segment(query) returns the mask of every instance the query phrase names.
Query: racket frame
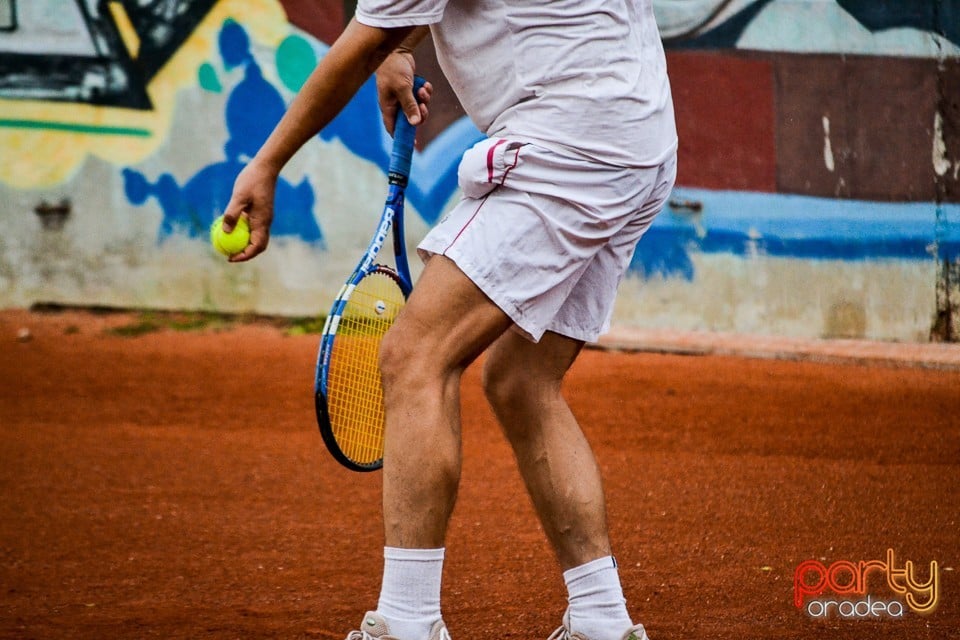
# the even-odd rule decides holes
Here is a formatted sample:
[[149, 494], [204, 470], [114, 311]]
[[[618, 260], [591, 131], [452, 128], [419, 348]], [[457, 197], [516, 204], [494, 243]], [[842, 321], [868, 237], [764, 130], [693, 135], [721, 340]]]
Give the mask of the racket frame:
[[[398, 112], [395, 128], [393, 145], [388, 173], [388, 193], [376, 230], [362, 258], [335, 298], [322, 330], [315, 374], [314, 396], [318, 426], [324, 442], [334, 459], [347, 468], [356, 471], [373, 471], [382, 467], [382, 458], [369, 463], [356, 462], [343, 452], [334, 435], [327, 400], [329, 367], [336, 333], [350, 297], [361, 280], [371, 274], [379, 272], [394, 279], [406, 300], [413, 288], [406, 250], [403, 220], [406, 188], [409, 178], [416, 128], [409, 123], [402, 112]], [[388, 236], [392, 235], [396, 269], [375, 262]], [[425, 83], [422, 78], [416, 77], [414, 87], [414, 96]]]

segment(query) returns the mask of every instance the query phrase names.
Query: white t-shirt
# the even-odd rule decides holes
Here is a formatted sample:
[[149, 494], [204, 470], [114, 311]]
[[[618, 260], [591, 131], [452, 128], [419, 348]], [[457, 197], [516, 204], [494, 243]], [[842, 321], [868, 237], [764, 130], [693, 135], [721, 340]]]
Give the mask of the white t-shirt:
[[438, 58], [445, 75], [471, 119], [487, 135], [532, 142], [549, 149], [578, 154], [603, 163], [629, 167], [658, 165], [676, 150], [677, 138], [664, 52], [650, 0], [358, 0], [356, 19], [366, 25], [386, 28], [430, 24]]

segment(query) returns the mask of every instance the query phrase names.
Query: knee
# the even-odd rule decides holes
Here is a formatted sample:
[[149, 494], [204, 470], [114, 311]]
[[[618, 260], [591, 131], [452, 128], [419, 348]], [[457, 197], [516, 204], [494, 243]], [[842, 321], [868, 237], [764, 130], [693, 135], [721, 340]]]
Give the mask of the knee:
[[481, 385], [485, 396], [492, 407], [496, 410], [501, 403], [501, 396], [507, 391], [508, 386], [505, 382], [505, 376], [504, 372], [498, 369], [494, 363], [491, 356], [483, 364], [481, 375]]
[[388, 394], [394, 390], [400, 390], [407, 394], [419, 390], [433, 390], [445, 384], [453, 375], [458, 374], [460, 370], [450, 365], [442, 349], [431, 346], [435, 343], [399, 324], [395, 324], [384, 334], [379, 347], [378, 360], [384, 392]]
[[506, 366], [495, 358], [491, 357], [485, 361], [482, 373], [482, 385], [486, 398], [499, 417], [515, 413], [531, 402], [535, 402], [537, 384], [526, 373], [514, 367]]
[[382, 337], [379, 349], [378, 360], [382, 381], [385, 391], [387, 391], [402, 380], [403, 376], [414, 370], [416, 350], [412, 348], [413, 342], [405, 339], [401, 330], [394, 326]]

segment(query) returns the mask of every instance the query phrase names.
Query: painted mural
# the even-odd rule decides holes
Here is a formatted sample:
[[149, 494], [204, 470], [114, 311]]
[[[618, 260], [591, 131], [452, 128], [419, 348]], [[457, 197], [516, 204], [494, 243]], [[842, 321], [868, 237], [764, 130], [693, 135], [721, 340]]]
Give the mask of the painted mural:
[[[165, 211], [159, 239], [179, 233], [200, 237], [227, 203], [235, 176], [260, 147], [284, 113], [290, 97], [297, 92], [328, 45], [300, 34], [287, 35], [275, 46], [271, 70], [277, 81], [267, 78], [253, 52], [247, 25], [262, 23], [261, 8], [247, 6], [237, 15], [238, 2], [214, 33], [216, 64], [206, 60], [198, 64], [191, 80], [206, 92], [223, 93], [225, 76], [239, 75], [242, 79], [229, 89], [222, 119], [228, 138], [222, 146], [226, 156], [200, 168], [182, 186], [167, 172], [153, 180], [129, 167], [121, 169], [128, 199], [137, 206], [154, 197]], [[88, 2], [76, 0], [69, 19], [63, 19], [72, 39], [76, 35], [90, 50], [75, 42], [78, 53], [37, 54], [0, 53], [0, 62], [20, 71], [7, 73], [8, 81], [0, 90], [0, 97], [114, 106], [110, 114], [124, 118], [119, 107], [157, 112], [172, 108], [171, 104], [153, 105], [146, 89], [151, 80], [215, 4], [215, 0], [184, 2]], [[429, 153], [416, 153], [408, 199], [428, 222], [434, 222], [456, 188], [456, 165], [459, 154], [481, 136], [464, 117], [432, 142]], [[356, 156], [387, 170], [390, 140], [381, 125], [372, 79], [339, 117], [319, 134], [322, 140], [339, 140]], [[66, 131], [84, 134], [94, 149], [96, 135], [162, 139], [164, 123], [152, 123], [139, 127], [88, 124], [74, 117], [58, 120], [36, 117], [34, 103], [21, 108], [34, 117], [0, 119], [0, 130], [47, 131], [46, 137], [59, 140]], [[293, 235], [322, 246], [322, 233], [314, 216], [314, 192], [305, 180], [294, 186], [284, 179], [278, 186], [277, 208], [289, 213], [276, 221], [275, 235]], [[52, 14], [52, 4], [42, 8], [42, 3], [20, 18], [12, 33], [35, 39], [45, 11]], [[46, 72], [60, 66], [75, 70], [63, 78]], [[30, 177], [17, 181], [17, 172], [11, 168], [6, 178], [30, 187]], [[96, 74], [88, 67], [92, 56], [102, 60]], [[231, 16], [247, 14], [251, 19], [243, 23]], [[124, 25], [131, 30], [125, 40], [120, 37]], [[121, 73], [121, 69], [136, 67], [137, 74]], [[199, 41], [208, 43], [209, 35], [196, 34]], [[52, 183], [63, 177], [63, 173], [48, 178]], [[15, 113], [17, 103], [4, 103]], [[163, 35], [179, 32], [177, 40]], [[92, 85], [103, 87], [103, 91], [90, 91]], [[20, 171], [24, 170], [22, 157], [17, 162]], [[126, 81], [133, 74], [136, 87]], [[23, 65], [24, 57], [37, 62]], [[102, 118], [103, 108], [92, 112]], [[38, 164], [47, 165], [38, 154]], [[133, 52], [139, 53], [134, 65]]]
[[[908, 339], [960, 338], [960, 118], [960, 0], [913, 2], [850, 0], [655, 0], [655, 10], [665, 39], [681, 137], [679, 183], [668, 208], [638, 245], [618, 316], [622, 321], [658, 326], [824, 335], [867, 335]], [[352, 11], [352, 3], [330, 0], [0, 0], [0, 212], [12, 230], [0, 243], [0, 304], [62, 299], [79, 303], [244, 309], [286, 314], [320, 310], [328, 290], [339, 282], [378, 205], [391, 142], [380, 124], [373, 82], [368, 82], [347, 108], [285, 170], [278, 188], [274, 256], [240, 268], [214, 263], [205, 242], [206, 229], [227, 203], [234, 178], [266, 138]], [[439, 217], [457, 194], [456, 169], [460, 154], [482, 136], [462, 113], [428, 49], [417, 51], [422, 71], [438, 85], [430, 121], [420, 132], [408, 197], [421, 233]], [[798, 273], [832, 265], [830, 282], [809, 301], [775, 305], [769, 300], [786, 295], [765, 284], [785, 264]], [[880, 291], [867, 281], [894, 265], [913, 297]], [[52, 237], [42, 211], [73, 210], [74, 233]], [[837, 327], [837, 308], [872, 320]], [[703, 307], [697, 297], [728, 296]], [[181, 268], [174, 278], [163, 277], [171, 263]], [[826, 308], [814, 319], [803, 305]], [[216, 293], [222, 280], [232, 291]], [[896, 310], [897, 301], [918, 308]], [[57, 259], [43, 253], [59, 246]]]
[[3, 94], [47, 100], [118, 106], [139, 109], [151, 109], [147, 87], [155, 75], [177, 51], [208, 12], [217, 0], [199, 0], [128, 2], [100, 2], [49, 0], [6, 0], [6, 29], [2, 39], [4, 54], [0, 61], [0, 78], [4, 79]]
[[818, 53], [838, 53], [929, 57], [957, 55], [960, 51], [960, 6], [955, 0], [904, 2], [893, 0], [818, 0], [798, 2], [794, 0], [662, 0], [653, 2], [663, 38], [670, 46], [695, 48], [710, 47]]
[[[231, 91], [226, 101], [225, 120], [229, 137], [224, 146], [227, 158], [202, 168], [181, 187], [170, 174], [164, 174], [151, 184], [143, 174], [128, 168], [123, 170], [126, 194], [132, 203], [140, 205], [153, 195], [165, 213], [160, 235], [161, 240], [176, 233], [205, 238], [210, 222], [226, 208], [237, 175], [263, 144], [286, 110], [285, 97], [264, 76], [251, 51], [249, 38], [243, 25], [229, 19], [222, 27], [218, 39], [221, 66], [227, 70], [242, 69], [243, 78]], [[429, 153], [416, 152], [408, 196], [410, 202], [428, 224], [434, 222], [455, 190], [457, 161], [462, 151], [480, 138], [479, 133], [465, 117], [432, 142]], [[389, 163], [390, 139], [381, 126], [374, 82], [369, 80], [344, 112], [319, 134], [322, 140], [340, 140], [353, 155], [377, 165], [385, 174]], [[306, 179], [294, 186], [282, 177], [277, 186], [276, 208], [285, 214], [278, 216], [272, 229], [272, 236], [293, 236], [324, 249], [323, 235], [314, 216], [314, 190]], [[276, 68], [280, 81], [291, 94], [298, 91], [327, 47], [309, 42], [300, 35], [290, 35], [276, 49]], [[206, 91], [223, 91], [214, 64], [204, 63], [199, 70], [199, 83]]]
[[[960, 1], [912, 2], [841, 0], [665, 0], [654, 5], [666, 44], [681, 137], [679, 183], [670, 206], [640, 244], [632, 266], [649, 278], [684, 279], [695, 289], [722, 256], [741, 256], [755, 266], [767, 258], [823, 262], [854, 273], [858, 265], [901, 264], [905, 269], [929, 267], [926, 288], [937, 299], [931, 334], [936, 339], [958, 339], [958, 267], [960, 248]], [[860, 284], [817, 294], [832, 300], [828, 305], [864, 310], [875, 304]]]
[[0, 144], [5, 149], [30, 149], [30, 154], [0, 154], [0, 181], [15, 187], [30, 188], [59, 184], [68, 179], [90, 155], [117, 165], [136, 162], [156, 153], [169, 133], [178, 92], [197, 83], [197, 69], [208, 56], [218, 25], [231, 16], [247, 18], [259, 41], [277, 43], [286, 31], [282, 10], [271, 0], [252, 0], [246, 3], [195, 0], [191, 2], [75, 0], [7, 0], [11, 28], [0, 32]]

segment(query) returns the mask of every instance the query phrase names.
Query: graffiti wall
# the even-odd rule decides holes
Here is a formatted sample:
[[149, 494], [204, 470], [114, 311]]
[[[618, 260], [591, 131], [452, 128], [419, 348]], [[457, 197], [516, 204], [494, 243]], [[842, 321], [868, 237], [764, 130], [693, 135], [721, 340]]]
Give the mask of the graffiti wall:
[[[326, 0], [0, 0], [0, 220], [0, 307], [46, 303], [240, 311], [297, 315], [322, 313], [371, 234], [383, 201], [389, 139], [382, 130], [372, 81], [285, 169], [277, 193], [277, 215], [270, 251], [251, 263], [230, 266], [207, 246], [207, 228], [227, 203], [234, 177], [259, 147], [352, 12], [352, 2]], [[914, 340], [960, 337], [960, 179], [960, 0], [908, 3], [847, 0], [661, 0], [654, 2], [668, 54], [681, 138], [680, 181], [669, 206], [640, 243], [617, 308], [617, 322], [645, 326], [822, 336], [858, 336]], [[417, 52], [421, 71], [437, 84], [430, 120], [420, 132], [409, 195], [408, 236], [412, 246], [457, 198], [456, 169], [460, 154], [482, 136], [465, 117], [425, 45]]]
[[[273, 0], [70, 0], [4, 1], [0, 15], [0, 213], [7, 231], [0, 239], [0, 304], [7, 306], [54, 303], [312, 314], [324, 309], [368, 241], [382, 206], [390, 140], [382, 128], [372, 81], [366, 84], [348, 108], [293, 160], [278, 184], [272, 249], [264, 258], [245, 265], [228, 265], [206, 244], [209, 225], [227, 204], [235, 177], [264, 141], [314, 66], [345, 24], [342, 3], [277, 2]], [[426, 148], [416, 153], [409, 191], [411, 243], [421, 236], [455, 194], [457, 158], [481, 135], [461, 114], [434, 131]]]
[[620, 320], [659, 326], [816, 336], [885, 337], [914, 340], [960, 338], [958, 264], [960, 242], [960, 3], [955, 0], [904, 2], [864, 0], [666, 0], [653, 3], [666, 42], [680, 133], [680, 177], [670, 207], [641, 242], [633, 266], [644, 275], [628, 282]]

